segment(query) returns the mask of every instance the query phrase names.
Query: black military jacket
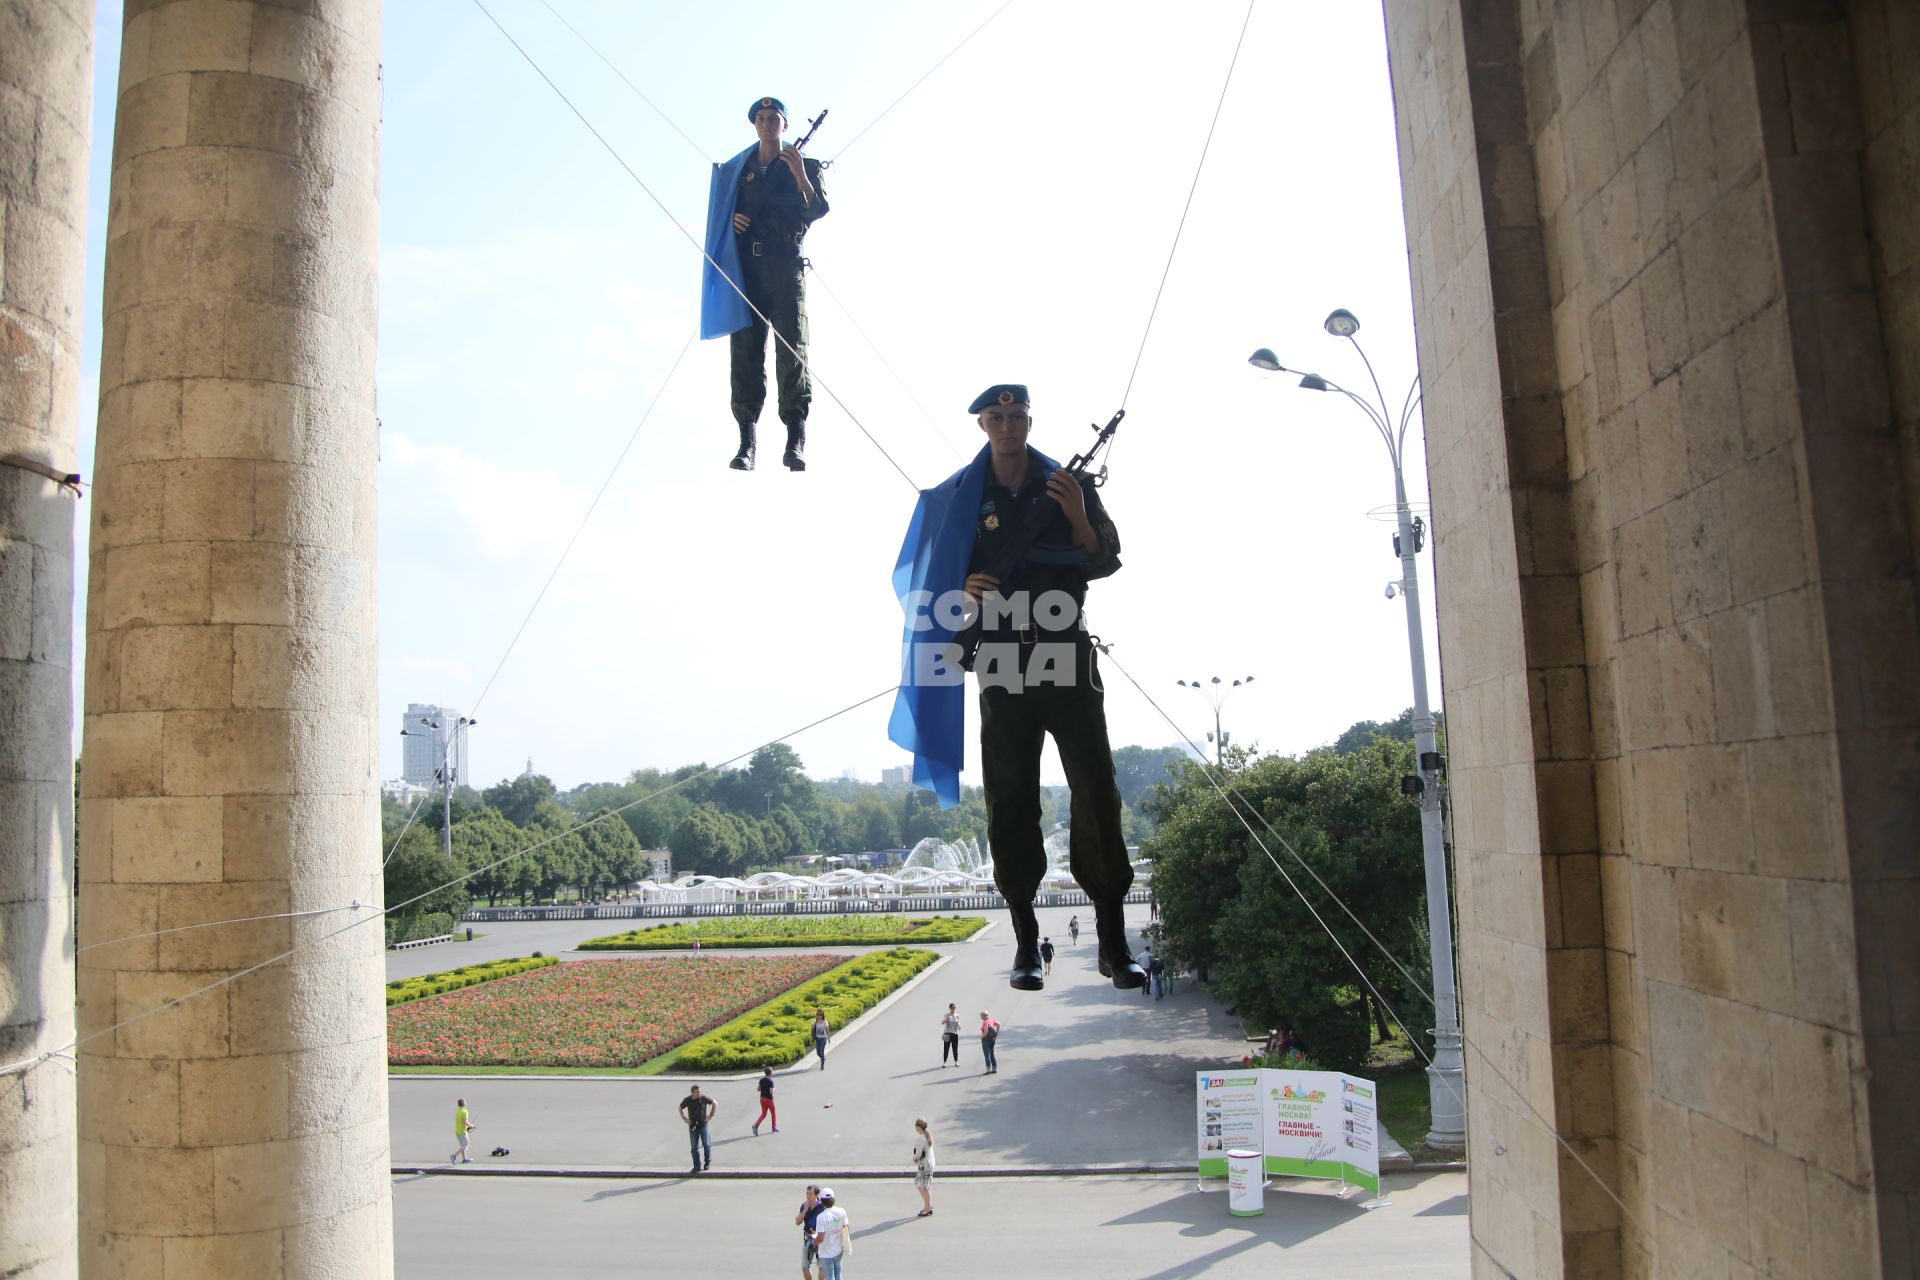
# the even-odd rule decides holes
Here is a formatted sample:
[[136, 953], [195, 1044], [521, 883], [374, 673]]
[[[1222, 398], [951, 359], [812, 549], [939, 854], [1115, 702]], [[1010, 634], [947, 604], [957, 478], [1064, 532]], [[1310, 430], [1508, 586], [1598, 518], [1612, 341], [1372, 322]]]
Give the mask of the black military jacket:
[[[804, 201], [786, 161], [777, 158], [761, 176], [755, 157], [744, 167], [736, 200], [736, 211], [748, 215], [751, 224], [740, 235], [743, 256], [797, 258], [807, 228], [829, 211], [818, 160], [802, 159], [814, 192], [811, 203]], [[761, 252], [754, 256], [750, 245], [760, 243]]]
[[[1072, 528], [1059, 504], [1046, 497], [1033, 510], [1033, 516], [1049, 521], [1038, 542], [1042, 550], [1037, 558], [1031, 555], [999, 588], [1000, 595], [1011, 598], [1015, 592], [1026, 592], [1031, 602], [1052, 589], [1071, 595], [1077, 611], [1084, 606], [1088, 582], [1114, 574], [1120, 567], [1120, 542], [1115, 527], [1090, 479], [1080, 478], [1089, 520], [1099, 537], [1099, 551], [1087, 561], [1070, 564], [1046, 563], [1045, 547], [1066, 547], [1072, 543]], [[983, 490], [969, 572], [986, 571], [1019, 528], [1025, 504], [1015, 492], [997, 483], [989, 471]], [[1049, 471], [1029, 450], [1029, 473], [1020, 495], [1044, 493]]]

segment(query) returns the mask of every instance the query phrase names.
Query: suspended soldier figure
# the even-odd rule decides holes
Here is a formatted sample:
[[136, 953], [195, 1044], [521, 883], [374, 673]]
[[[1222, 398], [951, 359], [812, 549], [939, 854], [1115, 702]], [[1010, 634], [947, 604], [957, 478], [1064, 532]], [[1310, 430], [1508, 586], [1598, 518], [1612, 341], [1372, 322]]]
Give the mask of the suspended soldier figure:
[[[767, 396], [765, 364], [769, 322], [774, 329], [778, 414], [787, 431], [782, 463], [793, 471], [805, 470], [805, 431], [811, 396], [811, 380], [806, 367], [807, 335], [802, 244], [808, 227], [828, 212], [819, 162], [804, 158], [798, 147], [780, 141], [788, 123], [785, 106], [775, 97], [758, 99], [748, 111], [759, 141], [725, 164], [716, 166], [710, 200], [702, 315], [702, 337], [731, 336], [731, 408], [739, 430], [739, 448], [729, 464], [735, 470], [753, 470], [756, 452], [756, 425]], [[736, 282], [745, 300], [726, 281]]]
[[1094, 488], [1027, 445], [1032, 419], [1027, 387], [1007, 383], [989, 388], [970, 405], [987, 444], [969, 466], [921, 495], [893, 579], [907, 614], [907, 652], [890, 737], [915, 753], [915, 782], [934, 789], [945, 805], [957, 802], [963, 713], [963, 645], [950, 643], [958, 596], [978, 607], [972, 666], [979, 681], [980, 741], [990, 849], [997, 886], [1008, 903], [1016, 944], [1010, 986], [1039, 991], [1044, 984], [1041, 942], [1033, 903], [1047, 869], [1041, 821], [1040, 769], [1044, 738], [1052, 735], [1071, 790], [1070, 870], [1095, 907], [1099, 971], [1121, 989], [1140, 988], [1147, 980], [1127, 945], [1122, 908], [1133, 877], [1121, 829], [1121, 803], [1108, 736], [1096, 651], [1082, 612], [1089, 582], [1118, 571], [1119, 538]]

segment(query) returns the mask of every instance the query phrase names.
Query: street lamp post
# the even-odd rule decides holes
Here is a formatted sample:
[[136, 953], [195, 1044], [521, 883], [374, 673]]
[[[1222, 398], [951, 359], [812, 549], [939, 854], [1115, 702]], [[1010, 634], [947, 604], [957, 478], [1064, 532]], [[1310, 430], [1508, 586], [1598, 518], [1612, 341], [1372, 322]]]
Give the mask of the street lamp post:
[[1403, 467], [1406, 433], [1421, 399], [1419, 378], [1413, 380], [1396, 421], [1390, 417], [1387, 402], [1370, 362], [1354, 336], [1361, 325], [1351, 311], [1332, 311], [1323, 324], [1328, 333], [1349, 341], [1367, 369], [1378, 404], [1316, 374], [1286, 368], [1270, 349], [1262, 348], [1249, 357], [1250, 364], [1269, 371], [1301, 374], [1301, 388], [1339, 392], [1363, 410], [1386, 444], [1393, 466], [1397, 531], [1392, 541], [1401, 563], [1401, 578], [1386, 585], [1387, 598], [1404, 597], [1413, 682], [1413, 725], [1419, 773], [1403, 780], [1403, 790], [1415, 797], [1420, 811], [1435, 1008], [1435, 1057], [1429, 1069], [1432, 1126], [1425, 1142], [1436, 1149], [1461, 1149], [1465, 1144], [1462, 1040], [1458, 1014], [1448, 881], [1440, 793], [1446, 762], [1437, 750], [1434, 719], [1429, 704], [1416, 556], [1423, 547], [1427, 529], [1408, 503]]
[[477, 719], [461, 716], [450, 724], [443, 718], [420, 717], [419, 723], [431, 730], [431, 734], [402, 728], [401, 736], [429, 736], [440, 735], [442, 739], [442, 761], [438, 771], [443, 791], [443, 850], [450, 858], [452, 854], [451, 835], [451, 796], [456, 772], [453, 762], [453, 735], [460, 730], [478, 724]]
[[1221, 726], [1221, 708], [1232, 690], [1254, 682], [1254, 677], [1250, 675], [1242, 679], [1233, 680], [1230, 685], [1223, 684], [1222, 678], [1217, 676], [1212, 677], [1209, 685], [1204, 685], [1199, 681], [1176, 680], [1178, 686], [1192, 689], [1204, 696], [1213, 708], [1216, 729], [1209, 739], [1216, 745], [1216, 767], [1224, 767], [1224, 748], [1228, 739]]

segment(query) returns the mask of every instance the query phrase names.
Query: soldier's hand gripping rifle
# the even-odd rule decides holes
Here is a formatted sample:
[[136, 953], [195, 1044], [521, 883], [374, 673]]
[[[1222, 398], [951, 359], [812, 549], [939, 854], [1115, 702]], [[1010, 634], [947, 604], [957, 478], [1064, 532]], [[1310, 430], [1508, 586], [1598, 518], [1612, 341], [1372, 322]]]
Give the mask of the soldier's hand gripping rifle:
[[[1017, 499], [1018, 530], [983, 571], [1003, 585], [1026, 563], [1061, 565], [1085, 563], [1091, 558], [1078, 544], [1044, 545], [1039, 540], [1060, 508], [1043, 483], [1029, 486]], [[1088, 477], [1095, 457], [1108, 445], [1126, 412], [1118, 409], [1104, 428], [1096, 426], [1097, 438], [1084, 454], [1076, 454], [1062, 469], [1079, 481], [1099, 487], [1105, 482], [1105, 467]], [[973, 670], [982, 636], [985, 602], [978, 602], [969, 624], [954, 636], [961, 652], [960, 667], [969, 671]]]
[[[803, 151], [826, 118], [829, 113], [827, 109], [823, 109], [821, 113], [810, 121], [808, 131], [798, 141], [793, 144], [796, 150]], [[821, 167], [826, 167], [826, 162], [821, 162]]]

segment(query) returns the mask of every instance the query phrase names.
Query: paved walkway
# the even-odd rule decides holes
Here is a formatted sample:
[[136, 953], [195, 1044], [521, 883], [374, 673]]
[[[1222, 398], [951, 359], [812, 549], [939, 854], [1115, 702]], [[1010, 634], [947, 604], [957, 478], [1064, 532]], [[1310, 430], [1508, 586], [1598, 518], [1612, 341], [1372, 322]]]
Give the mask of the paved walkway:
[[[1398, 1174], [1386, 1184], [1391, 1204], [1370, 1211], [1336, 1197], [1330, 1184], [1280, 1181], [1267, 1191], [1263, 1217], [1231, 1218], [1222, 1191], [1197, 1193], [1190, 1178], [935, 1179], [935, 1216], [917, 1220], [918, 1196], [907, 1179], [834, 1186], [855, 1227], [855, 1249], [844, 1270], [850, 1278], [913, 1277], [917, 1280], [973, 1280], [981, 1275], [1062, 1280], [1237, 1280], [1242, 1277], [1308, 1276], [1339, 1280], [1456, 1280], [1469, 1274], [1465, 1174]], [[461, 1179], [429, 1176], [394, 1179], [396, 1273], [411, 1280], [467, 1280], [493, 1276], [575, 1280], [637, 1276], [791, 1276], [799, 1261], [799, 1232], [792, 1224], [803, 1186], [802, 1179], [610, 1182], [513, 1178]]]
[[[781, 1132], [754, 1137], [749, 1128], [759, 1108], [752, 1078], [710, 1082], [703, 1089], [720, 1103], [713, 1129], [715, 1169], [821, 1172], [907, 1168], [915, 1115], [929, 1117], [942, 1167], [996, 1170], [1192, 1165], [1194, 1070], [1236, 1060], [1247, 1049], [1239, 1028], [1199, 987], [1188, 983], [1162, 1001], [1115, 989], [1096, 972], [1090, 929], [1077, 948], [1065, 945], [1068, 909], [1042, 913], [1042, 927], [1061, 947], [1045, 992], [1019, 993], [1005, 985], [1012, 941], [1003, 920], [970, 942], [936, 948], [948, 958], [909, 989], [835, 1039], [825, 1072], [814, 1067], [778, 1077]], [[674, 1175], [688, 1168], [686, 1131], [675, 1115], [689, 1078], [535, 1078], [394, 1076], [389, 1082], [395, 1167], [438, 1164], [448, 1157], [454, 1097], [465, 1095], [474, 1114], [476, 1151], [508, 1146], [512, 1166], [616, 1169]], [[939, 1020], [951, 1000], [963, 1019], [961, 1068], [940, 1066]], [[985, 1076], [975, 1027], [984, 1008], [1002, 1023], [998, 1074]], [[497, 925], [493, 939], [516, 927], [551, 932], [560, 925]]]
[[[690, 1078], [390, 1078], [394, 1168], [422, 1172], [395, 1176], [396, 1247], [403, 1276], [537, 1275], [559, 1279], [635, 1274], [771, 1274], [798, 1261], [792, 1216], [805, 1180], [835, 1183], [862, 1234], [849, 1273], [938, 1278], [982, 1274], [1123, 1277], [1271, 1276], [1276, 1266], [1340, 1278], [1462, 1276], [1469, 1272], [1464, 1174], [1400, 1174], [1387, 1180], [1392, 1205], [1366, 1213], [1326, 1183], [1276, 1182], [1264, 1218], [1231, 1219], [1222, 1192], [1196, 1193], [1191, 1176], [1054, 1176], [1065, 1170], [1192, 1169], [1194, 1070], [1235, 1061], [1247, 1050], [1238, 1024], [1190, 982], [1162, 1001], [1115, 989], [1096, 973], [1090, 926], [1078, 947], [1065, 945], [1068, 909], [1041, 912], [1042, 929], [1062, 947], [1044, 993], [1014, 993], [1004, 982], [1012, 944], [1003, 916], [972, 942], [939, 947], [944, 962], [837, 1038], [827, 1065], [778, 1075], [781, 1133], [750, 1134], [757, 1107], [752, 1078], [705, 1082], [718, 1101], [713, 1174], [689, 1177], [686, 1132], [674, 1112]], [[539, 949], [551, 955], [607, 930], [607, 921], [490, 925], [486, 939], [389, 955], [390, 978]], [[920, 1221], [908, 1172], [914, 1116], [931, 1120], [940, 1172], [934, 1217]], [[504, 1144], [511, 1157], [448, 1167], [453, 1099], [464, 1094], [474, 1111], [476, 1154]], [[1003, 1023], [999, 1074], [985, 1076], [973, 1027], [983, 1007]], [[962, 1067], [940, 1066], [939, 1019], [951, 999], [963, 1018]], [[1144, 924], [1145, 907], [1129, 911], [1130, 925]], [[520, 1177], [533, 1171], [591, 1176]]]

